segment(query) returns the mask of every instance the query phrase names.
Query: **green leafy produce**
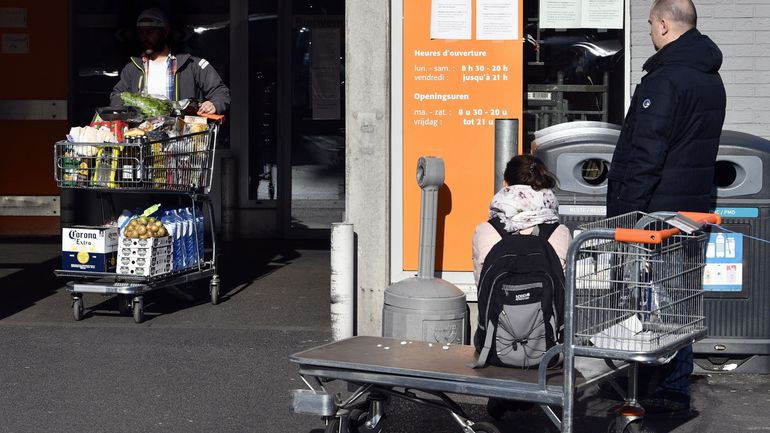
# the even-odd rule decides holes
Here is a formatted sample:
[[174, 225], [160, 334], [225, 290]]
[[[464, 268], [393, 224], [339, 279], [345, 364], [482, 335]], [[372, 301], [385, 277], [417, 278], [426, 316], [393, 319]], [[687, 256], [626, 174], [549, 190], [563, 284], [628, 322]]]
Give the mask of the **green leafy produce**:
[[123, 92], [119, 95], [125, 105], [137, 107], [145, 116], [149, 117], [166, 116], [170, 114], [173, 108], [170, 101], [156, 98], [149, 96], [145, 96], [135, 93]]

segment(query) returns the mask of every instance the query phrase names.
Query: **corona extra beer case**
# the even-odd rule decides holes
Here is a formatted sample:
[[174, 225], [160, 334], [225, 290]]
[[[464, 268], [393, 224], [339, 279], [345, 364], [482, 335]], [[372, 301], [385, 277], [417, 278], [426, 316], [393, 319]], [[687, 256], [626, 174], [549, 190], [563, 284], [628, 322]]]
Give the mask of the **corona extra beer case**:
[[109, 272], [114, 271], [117, 263], [118, 228], [110, 226], [75, 226], [62, 229], [62, 270], [97, 272]]

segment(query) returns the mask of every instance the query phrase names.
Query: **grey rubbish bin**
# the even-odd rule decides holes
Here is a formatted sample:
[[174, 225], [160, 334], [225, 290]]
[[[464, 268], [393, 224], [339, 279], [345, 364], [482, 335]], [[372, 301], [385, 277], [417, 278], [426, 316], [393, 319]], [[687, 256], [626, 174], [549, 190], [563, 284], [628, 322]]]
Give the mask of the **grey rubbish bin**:
[[[753, 135], [734, 131], [723, 131], [715, 169], [713, 211], [722, 215], [724, 228], [737, 233], [711, 233], [704, 272], [705, 310], [708, 337], [694, 345], [696, 372], [713, 372], [770, 373], [770, 245], [750, 239], [746, 236], [770, 240], [770, 141]], [[576, 225], [604, 217], [606, 207], [606, 176], [620, 131], [618, 126], [599, 122], [574, 122], [556, 125], [537, 132], [533, 144], [534, 151], [557, 176], [559, 185], [556, 191], [563, 223], [574, 229]]]
[[558, 185], [555, 191], [559, 204], [559, 211], [563, 223], [574, 230], [577, 225], [605, 217], [606, 210], [607, 173], [620, 132], [620, 127], [614, 124], [590, 121], [579, 121], [555, 125], [536, 132], [532, 143], [533, 153], [544, 161], [546, 165], [557, 177]]
[[770, 373], [770, 251], [770, 245], [746, 237], [749, 236], [770, 240], [770, 141], [749, 134], [733, 131], [723, 131], [715, 170], [715, 211], [722, 215], [724, 227], [737, 233], [712, 233], [707, 251], [704, 285], [706, 292], [704, 307], [709, 332], [708, 337], [694, 345], [696, 370], [712, 372]]

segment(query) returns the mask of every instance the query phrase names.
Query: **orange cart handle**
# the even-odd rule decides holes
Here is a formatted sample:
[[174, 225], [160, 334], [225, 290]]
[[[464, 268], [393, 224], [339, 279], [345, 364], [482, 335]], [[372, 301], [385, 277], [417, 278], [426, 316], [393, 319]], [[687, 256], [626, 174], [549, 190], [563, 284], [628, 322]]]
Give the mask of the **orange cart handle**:
[[694, 221], [700, 223], [703, 227], [706, 223], [717, 224], [721, 224], [722, 220], [720, 214], [711, 213], [689, 212], [682, 211], [678, 213]]
[[639, 229], [617, 228], [615, 230], [615, 240], [621, 242], [629, 242], [651, 244], [661, 244], [664, 240], [680, 233], [680, 230], [676, 228], [661, 230], [649, 230]]
[[221, 114], [205, 113], [204, 114], [200, 114], [201, 117], [204, 117], [215, 122], [220, 124], [224, 123], [225, 116]]
[[[660, 244], [665, 240], [682, 232], [677, 228], [673, 228], [661, 230], [650, 230], [622, 228], [617, 228], [615, 231], [615, 240], [622, 242], [629, 242], [651, 244]], [[698, 223], [703, 227], [708, 223], [715, 224], [721, 224], [721, 216], [713, 213], [685, 212], [678, 212], [678, 214], [683, 216]]]

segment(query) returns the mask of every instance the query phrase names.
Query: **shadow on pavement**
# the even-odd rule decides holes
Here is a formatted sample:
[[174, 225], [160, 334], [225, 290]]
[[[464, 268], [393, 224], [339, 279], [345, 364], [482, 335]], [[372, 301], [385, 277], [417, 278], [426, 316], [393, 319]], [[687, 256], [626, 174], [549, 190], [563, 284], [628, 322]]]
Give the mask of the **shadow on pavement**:
[[[38, 301], [52, 295], [66, 283], [54, 275], [53, 271], [60, 266], [61, 259], [58, 257], [37, 263], [0, 263], [0, 268], [11, 269], [20, 269], [0, 278], [0, 296], [2, 300], [0, 304], [0, 320], [15, 314], [34, 305]], [[0, 249], [7, 246], [0, 243]]]
[[[219, 244], [218, 273], [220, 277], [220, 302], [226, 302], [250, 284], [291, 263], [301, 256], [301, 250], [329, 250], [329, 240], [262, 240], [252, 239]], [[0, 295], [4, 299], [0, 304], [0, 320], [18, 313], [63, 289], [72, 278], [57, 278], [53, 272], [60, 267], [60, 255], [37, 262], [16, 260], [12, 250], [19, 244], [39, 243], [49, 247], [60, 242], [58, 238], [40, 239], [0, 239], [0, 250], [6, 249], [0, 257], [5, 257], [0, 263], [0, 272], [7, 269], [7, 275], [0, 277]], [[146, 294], [146, 321], [160, 314], [167, 314], [209, 302], [209, 278], [180, 287], [163, 288]], [[85, 319], [91, 316], [119, 316], [117, 296], [102, 299], [90, 297], [86, 301]]]

